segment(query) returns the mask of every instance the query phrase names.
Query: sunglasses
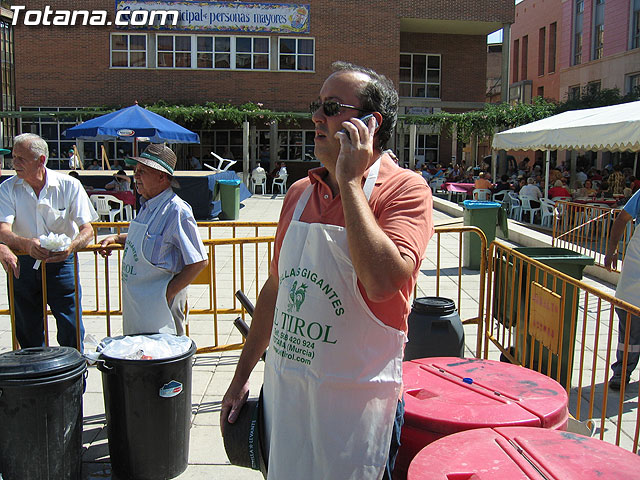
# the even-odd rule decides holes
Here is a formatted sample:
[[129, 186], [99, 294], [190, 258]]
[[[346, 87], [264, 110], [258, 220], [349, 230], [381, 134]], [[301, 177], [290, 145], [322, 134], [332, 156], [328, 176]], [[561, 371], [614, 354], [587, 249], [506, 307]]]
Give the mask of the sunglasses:
[[340, 108], [349, 108], [354, 109], [361, 112], [369, 112], [369, 110], [362, 109], [354, 106], [340, 103], [336, 101], [328, 100], [330, 101], [320, 102], [316, 101], [310, 103], [309, 108], [310, 113], [313, 114], [320, 108], [322, 107], [324, 114], [329, 117], [334, 116], [340, 113]]

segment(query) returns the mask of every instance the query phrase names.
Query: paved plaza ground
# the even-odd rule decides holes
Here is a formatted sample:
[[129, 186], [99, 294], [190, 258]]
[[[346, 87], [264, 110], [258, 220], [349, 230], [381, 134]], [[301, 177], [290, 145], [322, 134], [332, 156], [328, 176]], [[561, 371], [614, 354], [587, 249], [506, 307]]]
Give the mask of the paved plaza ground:
[[[260, 473], [230, 465], [225, 453], [219, 427], [219, 412], [221, 399], [232, 377], [240, 351], [196, 355], [193, 366], [192, 417], [190, 444], [189, 467], [178, 479], [199, 479], [208, 478], [241, 480], [262, 478]], [[101, 374], [93, 365], [89, 370], [86, 394], [84, 394], [83, 479], [110, 479], [111, 475], [102, 389]], [[459, 251], [458, 240], [452, 236], [442, 238], [441, 262], [445, 267], [441, 272], [442, 278], [439, 295], [457, 300], [458, 292], [456, 265]], [[284, 196], [255, 195], [243, 202], [239, 221], [277, 221]], [[479, 273], [464, 268], [462, 295], [458, 306], [462, 318], [469, 318], [477, 312]], [[418, 296], [434, 295], [434, 286], [436, 259], [434, 241], [422, 266], [418, 286]], [[211, 318], [194, 317], [190, 325], [192, 336], [198, 345], [210, 344]], [[231, 323], [236, 315], [219, 316], [220, 344], [237, 343], [242, 339]], [[93, 254], [81, 254], [81, 278], [83, 285], [83, 297], [90, 301], [94, 287], [93, 279], [87, 278], [93, 266]], [[98, 340], [106, 335], [103, 318], [89, 316], [85, 318], [86, 332]], [[9, 318], [0, 316], [0, 353], [11, 349]], [[208, 299], [201, 287], [191, 286], [190, 297], [192, 308], [208, 308]], [[475, 326], [465, 326], [465, 355], [471, 357], [475, 356], [476, 334]], [[433, 211], [436, 225], [462, 224], [461, 219], [453, 217], [439, 211]], [[256, 395], [262, 382], [263, 366], [261, 361], [251, 377], [252, 395]], [[233, 291], [231, 276], [218, 276], [218, 291]], [[587, 276], [586, 281], [611, 293], [611, 285]], [[114, 319], [112, 335], [121, 333], [120, 317]], [[255, 290], [259, 285], [248, 283], [247, 288], [250, 298], [255, 298]], [[635, 412], [636, 395], [629, 394], [630, 406]], [[627, 432], [623, 443], [629, 448], [632, 432]], [[6, 295], [0, 298], [0, 308], [7, 308]], [[55, 322], [51, 321], [51, 338], [55, 339]], [[2, 277], [0, 288], [6, 291], [6, 278]], [[498, 359], [498, 352], [493, 350], [488, 358]]]

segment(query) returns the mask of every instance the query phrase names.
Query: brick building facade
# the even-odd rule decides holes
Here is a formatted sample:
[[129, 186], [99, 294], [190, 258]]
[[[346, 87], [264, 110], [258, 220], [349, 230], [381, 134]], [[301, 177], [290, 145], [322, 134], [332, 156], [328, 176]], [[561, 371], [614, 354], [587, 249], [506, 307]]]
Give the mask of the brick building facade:
[[[486, 72], [486, 35], [513, 21], [514, 9], [513, 0], [494, 0], [446, 2], [441, 0], [407, 1], [309, 0], [288, 6], [307, 10], [308, 27], [299, 32], [230, 30], [216, 31], [138, 29], [107, 26], [41, 26], [25, 25], [25, 11], [15, 25], [17, 105], [24, 110], [53, 110], [92, 106], [125, 107], [137, 101], [142, 105], [163, 101], [171, 104], [232, 103], [258, 102], [275, 111], [305, 112], [337, 59], [372, 67], [392, 79], [401, 93], [401, 113], [427, 113], [435, 110], [462, 111], [481, 107], [485, 100]], [[313, 149], [313, 126], [310, 120], [302, 120], [296, 125], [255, 125], [254, 152], [271, 148], [271, 160], [302, 161]], [[237, 159], [243, 154], [241, 126], [220, 124], [213, 130], [199, 132], [203, 144], [179, 149], [183, 163], [191, 154], [205, 159], [211, 150], [223, 155], [228, 150]], [[419, 126], [416, 150], [417, 157], [447, 163], [460, 152], [452, 152], [452, 139]], [[74, 122], [39, 119], [21, 121], [22, 130], [39, 132], [50, 142], [53, 158], [62, 157], [72, 143], [60, 138], [60, 133]], [[114, 1], [88, 0], [79, 5], [71, 0], [32, 0], [27, 9], [43, 12], [48, 4], [55, 11], [83, 8], [89, 11], [105, 10], [112, 21], [115, 15]], [[408, 156], [408, 127], [400, 124], [393, 144], [401, 157]], [[130, 144], [109, 142], [110, 157], [121, 157], [129, 152]], [[233, 2], [234, 6], [248, 8], [251, 4], [264, 11], [273, 4], [255, 2]], [[85, 141], [83, 152], [87, 158], [95, 157], [97, 145]], [[197, 3], [207, 14], [224, 2]]]

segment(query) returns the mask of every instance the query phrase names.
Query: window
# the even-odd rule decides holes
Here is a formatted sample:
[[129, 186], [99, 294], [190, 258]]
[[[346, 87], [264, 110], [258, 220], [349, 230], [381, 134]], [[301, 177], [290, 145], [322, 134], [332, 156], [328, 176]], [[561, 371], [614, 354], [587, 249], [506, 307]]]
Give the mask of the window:
[[512, 79], [512, 83], [519, 81], [518, 75], [519, 71], [520, 45], [519, 39], [514, 40], [513, 55], [513, 62]]
[[545, 66], [546, 44], [546, 27], [539, 28], [538, 56], [538, 75], [543, 76], [545, 72]]
[[145, 68], [147, 65], [147, 36], [144, 34], [121, 34], [111, 33], [111, 67]]
[[596, 0], [593, 15], [594, 20], [593, 21], [594, 27], [592, 44], [593, 44], [592, 60], [595, 60], [603, 58], [604, 34], [604, 26], [605, 4], [604, 0]]
[[574, 85], [576, 86], [572, 86], [568, 87], [568, 91], [567, 94], [568, 100], [578, 100], [580, 97], [581, 90], [580, 85]]
[[549, 47], [548, 56], [548, 72], [551, 73], [555, 72], [556, 66], [556, 52], [557, 30], [557, 23], [555, 22], [549, 25], [549, 36], [548, 49]]
[[[416, 146], [415, 153], [416, 165], [423, 160], [426, 163], [439, 163], [439, 136], [430, 134], [416, 134]], [[403, 160], [408, 164], [409, 154], [410, 136], [405, 133], [404, 142]]]
[[537, 96], [543, 98], [544, 98], [544, 86], [539, 86], [537, 89]]
[[279, 70], [307, 71], [312, 71], [315, 69], [314, 60], [314, 40], [306, 38], [279, 38]]
[[266, 37], [236, 37], [236, 59], [235, 64], [237, 69], [269, 69], [269, 39]]
[[574, 15], [573, 30], [573, 49], [572, 54], [573, 65], [577, 65], [582, 63], [582, 43], [583, 21], [584, 4], [583, 0], [576, 0], [575, 3]]
[[[15, 86], [14, 79], [15, 75], [14, 54], [14, 32], [10, 21], [2, 19], [0, 23], [0, 69], [2, 93], [1, 100], [2, 101], [1, 108], [4, 111], [16, 109], [15, 94]], [[10, 145], [17, 132], [17, 120], [14, 118], [6, 117], [1, 119], [3, 131], [3, 143], [0, 147], [5, 147]]]
[[400, 68], [399, 95], [405, 97], [428, 98], [440, 99], [440, 82], [441, 56], [436, 54], [400, 53]]
[[576, 33], [574, 37], [574, 65], [578, 65], [581, 64], [582, 56], [582, 33]]
[[640, 48], [640, 0], [633, 0], [633, 11], [631, 17], [631, 26], [630, 30], [631, 34], [631, 49]]
[[191, 68], [191, 42], [192, 36], [186, 35], [158, 35], [156, 39], [157, 41], [157, 68]]
[[[62, 138], [62, 132], [82, 122], [81, 117], [74, 112], [82, 107], [24, 107], [20, 110], [33, 112], [44, 111], [69, 112], [68, 115], [53, 117], [49, 116], [33, 117], [26, 117], [21, 120], [21, 132], [38, 134], [46, 141], [49, 147], [49, 168], [68, 168], [68, 153], [77, 140]], [[110, 140], [106, 142], [107, 155], [110, 160], [117, 159], [123, 160], [125, 156], [133, 154], [131, 142]], [[83, 149], [80, 153], [85, 162], [89, 162], [94, 159], [101, 159], [101, 151], [102, 141], [98, 142], [85, 140], [83, 144]], [[145, 147], [140, 145], [141, 150]]]
[[593, 95], [597, 93], [601, 90], [601, 81], [599, 80], [595, 80], [597, 81], [592, 81], [587, 83], [586, 90], [587, 94], [589, 95]]
[[626, 79], [626, 93], [630, 94], [632, 93], [636, 95], [640, 95], [640, 72], [634, 74], [628, 75]]
[[278, 154], [278, 158], [282, 161], [300, 161], [305, 159], [309, 155], [313, 156], [315, 131], [311, 130], [280, 130], [278, 133], [278, 143], [279, 147]]
[[521, 79], [525, 81], [528, 77], [528, 37], [526, 34], [522, 39], [522, 52], [521, 56], [522, 60], [521, 67]]
[[597, 25], [594, 38], [594, 53], [593, 58], [594, 60], [601, 59], [603, 55], [604, 37], [604, 25]]

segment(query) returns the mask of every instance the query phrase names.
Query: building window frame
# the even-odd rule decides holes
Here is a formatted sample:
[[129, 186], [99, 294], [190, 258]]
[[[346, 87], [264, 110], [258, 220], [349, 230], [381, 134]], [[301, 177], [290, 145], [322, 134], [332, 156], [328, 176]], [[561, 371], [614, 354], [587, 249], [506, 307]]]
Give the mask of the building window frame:
[[[148, 67], [148, 35], [145, 33], [131, 33], [111, 32], [110, 37], [110, 68], [124, 68], [143, 69]], [[118, 37], [126, 38], [126, 46], [123, 48], [113, 48], [120, 45], [114, 44]], [[118, 57], [122, 58], [126, 57], [126, 65], [114, 65], [114, 53]], [[139, 47], [139, 40], [144, 44], [144, 48], [132, 48], [132, 37], [136, 38], [136, 47]], [[135, 58], [140, 57], [140, 53], [144, 55], [144, 60], [142, 65], [136, 65], [137, 62]]]
[[518, 82], [519, 78], [518, 76], [520, 71], [520, 40], [515, 38], [513, 48], [513, 64], [512, 79], [512, 83]]
[[604, 44], [604, 38], [605, 0], [594, 0], [594, 6], [592, 14], [593, 22], [592, 45], [592, 60], [597, 60], [603, 58]]
[[528, 80], [528, 35], [522, 36], [521, 68], [521, 80]]
[[[156, 67], [159, 69], [187, 69], [192, 68], [193, 60], [193, 50], [194, 36], [186, 34], [156, 34]], [[171, 41], [171, 46], [166, 43], [169, 38]], [[167, 45], [161, 45], [162, 42]]]
[[572, 40], [572, 65], [578, 65], [582, 63], [583, 33], [584, 0], [575, 0], [574, 7], [573, 33]]
[[573, 85], [568, 87], [567, 92], [567, 100], [578, 100], [581, 96], [581, 87], [578, 83], [578, 85]]
[[629, 48], [631, 49], [640, 48], [640, 0], [632, 0], [631, 4], [630, 21], [630, 30]]
[[[416, 136], [415, 153], [416, 165], [425, 163], [428, 164], [439, 164], [440, 135], [431, 133], [417, 133]], [[402, 153], [402, 158], [407, 165], [410, 157], [409, 152], [410, 145], [409, 134], [404, 133], [404, 147]]]
[[556, 71], [557, 51], [557, 22], [554, 22], [549, 25], [548, 57], [548, 73], [553, 73]]
[[626, 75], [625, 84], [626, 94], [631, 94], [635, 93], [635, 94], [640, 96], [640, 72], [636, 72]]
[[304, 37], [278, 37], [278, 71], [292, 71], [315, 72], [315, 50], [316, 44], [314, 38]]
[[545, 72], [546, 43], [546, 27], [542, 27], [539, 29], [538, 62], [538, 76], [544, 76]]
[[399, 91], [400, 97], [419, 98], [440, 99], [442, 91], [442, 58], [441, 54], [410, 52], [400, 52], [400, 70]]

